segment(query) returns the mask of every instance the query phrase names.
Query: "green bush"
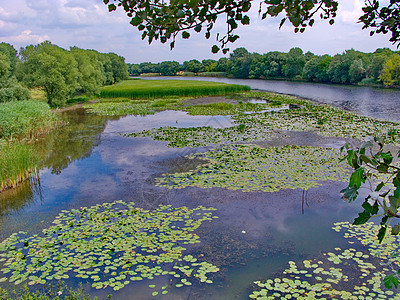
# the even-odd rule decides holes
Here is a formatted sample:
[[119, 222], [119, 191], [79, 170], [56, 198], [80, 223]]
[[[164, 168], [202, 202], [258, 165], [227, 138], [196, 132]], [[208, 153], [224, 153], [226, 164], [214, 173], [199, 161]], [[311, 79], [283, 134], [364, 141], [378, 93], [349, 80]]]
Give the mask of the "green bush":
[[27, 100], [23, 101], [16, 101], [0, 104], [0, 139], [9, 139], [16, 138], [31, 137], [35, 135], [39, 132], [48, 130], [50, 127], [54, 126], [56, 119], [55, 115], [51, 112], [49, 106], [45, 103], [32, 100]]
[[5, 82], [7, 83], [0, 83], [0, 103], [15, 101], [19, 101], [31, 99], [30, 95], [29, 90], [26, 88], [17, 83], [9, 82]]

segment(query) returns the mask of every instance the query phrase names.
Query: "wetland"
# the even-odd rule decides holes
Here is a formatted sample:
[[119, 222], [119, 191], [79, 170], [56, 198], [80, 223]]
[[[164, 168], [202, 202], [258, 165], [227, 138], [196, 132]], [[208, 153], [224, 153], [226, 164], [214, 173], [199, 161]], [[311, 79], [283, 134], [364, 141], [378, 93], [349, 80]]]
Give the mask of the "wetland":
[[341, 199], [340, 190], [345, 186], [351, 171], [341, 160], [340, 147], [347, 141], [359, 142], [374, 133], [383, 134], [392, 133], [394, 145], [399, 143], [400, 124], [391, 118], [383, 120], [292, 96], [258, 91], [245, 91], [230, 95], [214, 97], [183, 96], [135, 100], [106, 98], [96, 103], [60, 112], [60, 118], [67, 124], [39, 138], [35, 145], [36, 152], [42, 153], [43, 163], [36, 177], [1, 193], [0, 234], [1, 286], [7, 289], [27, 285], [34, 290], [61, 279], [73, 288], [82, 283], [89, 294], [104, 299], [111, 293], [113, 299], [275, 299], [281, 297], [300, 299], [331, 298], [354, 299], [359, 296], [369, 299], [399, 297], [394, 291], [386, 290], [382, 282], [384, 275], [399, 267], [397, 237], [389, 237], [383, 249], [374, 238], [375, 225], [349, 226], [360, 207], [359, 201], [350, 205]]

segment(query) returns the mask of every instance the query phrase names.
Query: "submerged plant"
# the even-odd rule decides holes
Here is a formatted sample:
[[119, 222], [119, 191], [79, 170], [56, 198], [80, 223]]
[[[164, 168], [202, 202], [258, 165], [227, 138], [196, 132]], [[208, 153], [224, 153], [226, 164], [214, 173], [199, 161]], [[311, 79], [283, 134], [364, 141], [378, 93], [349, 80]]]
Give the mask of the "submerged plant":
[[202, 158], [206, 163], [199, 166], [193, 171], [171, 174], [157, 180], [157, 185], [178, 189], [193, 186], [204, 188], [220, 187], [235, 190], [241, 190], [245, 192], [259, 191], [272, 192], [282, 189], [293, 189], [300, 188], [305, 190], [320, 185], [320, 181], [344, 181], [348, 172], [344, 164], [339, 163], [339, 151], [333, 149], [313, 147], [295, 146], [273, 147], [265, 148], [254, 145], [233, 145], [219, 148], [215, 150], [193, 155], [189, 158]]
[[181, 280], [185, 279], [188, 285], [195, 280], [199, 282], [212, 283], [207, 274], [220, 270], [215, 266], [184, 253], [186, 245], [200, 243], [199, 238], [194, 232], [204, 221], [213, 219], [212, 208], [199, 207], [192, 209], [185, 207], [174, 208], [170, 206], [162, 205], [157, 209], [150, 211], [135, 207], [133, 203], [126, 203], [122, 201], [64, 211], [57, 216], [53, 226], [43, 230], [43, 235], [28, 236], [25, 232], [14, 233], [0, 244], [0, 256], [4, 266], [0, 269], [4, 274], [0, 281], [9, 281], [18, 284], [27, 281], [28, 285], [43, 284], [50, 280], [57, 280], [77, 277], [91, 283], [93, 288], [100, 289], [110, 287], [117, 291], [132, 281], [151, 280], [158, 276], [169, 276]]
[[[345, 231], [345, 236], [352, 246], [346, 249], [336, 248], [334, 252], [324, 253], [320, 258], [297, 262], [289, 261], [289, 268], [284, 271], [282, 276], [264, 281], [256, 281], [255, 284], [260, 288], [248, 296], [252, 299], [325, 299], [329, 298], [342, 299], [400, 299], [400, 295], [385, 289], [383, 285], [385, 274], [389, 272], [392, 264], [397, 266], [400, 261], [398, 255], [400, 238], [392, 236], [385, 240], [385, 247], [381, 247], [376, 236], [379, 226], [369, 223], [357, 226], [353, 226], [346, 222], [339, 222], [334, 224], [333, 229], [338, 232]], [[364, 247], [357, 250], [354, 239], [358, 240]]]

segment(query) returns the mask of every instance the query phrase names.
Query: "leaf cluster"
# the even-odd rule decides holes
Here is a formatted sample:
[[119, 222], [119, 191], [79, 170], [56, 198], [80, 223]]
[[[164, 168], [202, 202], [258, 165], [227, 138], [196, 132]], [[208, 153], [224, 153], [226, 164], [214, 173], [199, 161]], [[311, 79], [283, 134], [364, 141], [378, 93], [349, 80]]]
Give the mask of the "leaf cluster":
[[394, 44], [398, 44], [399, 47], [400, 31], [399, 21], [400, 19], [400, 6], [398, 0], [390, 0], [390, 3], [386, 6], [380, 7], [380, 1], [376, 0], [366, 1], [366, 5], [363, 9], [364, 14], [359, 18], [359, 22], [363, 24], [363, 29], [372, 28], [370, 32], [371, 36], [377, 33], [381, 33], [386, 34], [390, 32], [392, 36], [389, 40]]
[[[103, 0], [108, 7], [109, 11], [115, 11], [118, 7], [122, 7], [131, 19], [130, 24], [142, 31], [142, 39], [147, 38], [149, 43], [159, 39], [163, 44], [170, 40], [171, 50], [174, 46], [176, 37], [180, 34], [183, 39], [189, 39], [192, 30], [198, 33], [204, 30], [204, 35], [207, 40], [211, 37], [211, 32], [219, 16], [223, 16], [226, 20], [227, 29], [223, 34], [217, 33], [216, 38], [217, 44], [212, 46], [212, 52], [216, 53], [221, 50], [224, 54], [229, 51], [228, 44], [236, 41], [239, 37], [234, 31], [241, 25], [250, 25], [249, 11], [252, 6], [252, 0], [173, 0], [169, 1], [151, 0], [132, 1], [128, 0]], [[262, 19], [269, 17], [275, 17], [282, 13], [285, 15], [281, 22], [280, 27], [288, 20], [295, 28], [295, 32], [303, 32], [307, 26], [311, 26], [315, 23], [314, 15], [319, 11], [321, 19], [330, 19], [330, 24], [334, 23], [333, 17], [335, 17], [338, 4], [336, 0], [265, 0], [260, 3], [258, 12]]]
[[[379, 242], [383, 241], [390, 221], [394, 218], [400, 218], [399, 209], [400, 211], [400, 168], [391, 151], [385, 150], [384, 143], [384, 139], [380, 137], [375, 137], [374, 142], [370, 141], [363, 142], [359, 147], [355, 147], [348, 143], [341, 148], [348, 153], [342, 160], [347, 160], [347, 162], [354, 170], [350, 178], [348, 186], [341, 191], [344, 199], [350, 202], [356, 199], [359, 194], [359, 190], [366, 185], [370, 192], [362, 205], [364, 210], [354, 221], [354, 225], [364, 224], [372, 217], [378, 215], [380, 209], [384, 212], [378, 216], [382, 216], [381, 225], [378, 235]], [[398, 235], [400, 230], [400, 223], [391, 228], [391, 235]], [[397, 154], [398, 159], [400, 156], [400, 150]]]

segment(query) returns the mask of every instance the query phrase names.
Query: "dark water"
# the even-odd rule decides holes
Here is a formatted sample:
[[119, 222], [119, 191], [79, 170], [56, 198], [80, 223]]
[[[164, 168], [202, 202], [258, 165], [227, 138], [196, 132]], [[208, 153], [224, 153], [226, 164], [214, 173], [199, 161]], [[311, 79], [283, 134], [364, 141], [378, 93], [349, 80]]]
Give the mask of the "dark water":
[[[230, 120], [226, 117], [190, 116], [184, 113], [168, 111], [144, 117], [127, 116], [119, 118], [101, 117], [88, 114], [82, 108], [61, 114], [70, 124], [57, 130], [39, 142], [36, 148], [47, 155], [44, 166], [40, 171], [39, 183], [26, 182], [17, 189], [0, 194], [0, 238], [4, 239], [12, 233], [22, 230], [35, 234], [48, 226], [60, 211], [119, 200], [132, 201], [139, 207], [151, 209], [161, 204], [170, 204], [175, 207], [186, 206], [193, 208], [200, 205], [216, 207], [218, 219], [202, 225], [197, 232], [202, 243], [193, 247], [184, 254], [203, 255], [205, 260], [218, 266], [221, 270], [214, 279], [214, 283], [206, 286], [195, 286], [171, 290], [163, 299], [247, 299], [253, 281], [265, 279], [286, 268], [288, 260], [302, 260], [318, 256], [322, 252], [329, 251], [346, 243], [341, 235], [330, 229], [335, 221], [352, 221], [360, 204], [347, 205], [340, 197], [339, 191], [344, 187], [344, 183], [326, 182], [320, 187], [309, 190], [306, 201], [302, 202], [303, 190], [283, 190], [273, 193], [255, 192], [247, 193], [217, 188], [211, 189], [189, 188], [173, 191], [153, 185], [153, 179], [161, 174], [178, 168], [185, 169], [183, 156], [201, 150], [188, 148], [178, 149], [168, 148], [165, 142], [159, 142], [146, 138], [128, 138], [119, 134], [162, 126], [211, 126], [220, 127], [229, 126]], [[131, 283], [120, 291], [106, 290], [98, 291], [87, 286], [87, 291], [102, 298], [111, 293], [114, 299], [153, 299], [148, 285], [153, 283], [159, 285], [169, 281], [169, 277], [149, 282]], [[338, 147], [344, 143], [341, 139], [324, 138], [306, 133], [302, 135], [294, 134], [283, 140], [269, 141], [269, 145], [293, 144], [329, 146]], [[76, 286], [77, 281], [71, 280], [67, 284]]]
[[250, 86], [250, 88], [286, 94], [294, 95], [312, 100], [321, 103], [333, 105], [343, 109], [355, 112], [362, 115], [398, 122], [400, 121], [400, 90], [339, 85], [333, 85], [302, 82], [294, 82], [271, 80], [241, 79], [215, 78], [207, 77], [154, 77], [148, 79], [167, 79], [192, 80], [211, 81], [246, 85]]

